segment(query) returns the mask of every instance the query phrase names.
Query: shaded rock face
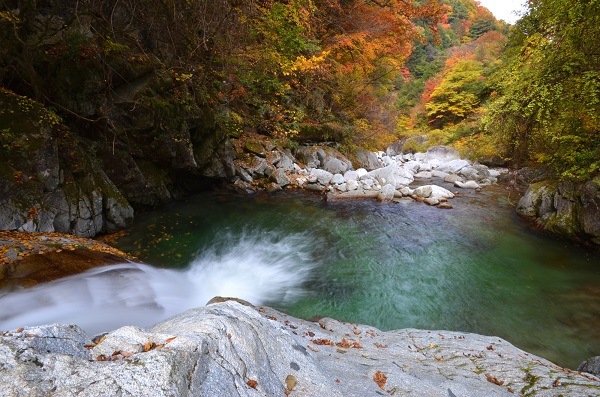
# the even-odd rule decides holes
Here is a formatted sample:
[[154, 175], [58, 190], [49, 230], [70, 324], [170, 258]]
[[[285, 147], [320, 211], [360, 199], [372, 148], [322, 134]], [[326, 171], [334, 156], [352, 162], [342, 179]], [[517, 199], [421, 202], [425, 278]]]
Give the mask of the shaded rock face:
[[[3, 164], [0, 168], [0, 229], [27, 231], [61, 232], [83, 236], [93, 236], [101, 232], [112, 232], [124, 227], [133, 219], [133, 209], [108, 177], [89, 154], [89, 146], [63, 126], [58, 117], [36, 102], [13, 94], [7, 91], [0, 91], [0, 125], [4, 130], [1, 136]], [[32, 124], [31, 120], [39, 120]]]
[[563, 182], [543, 181], [530, 185], [517, 206], [517, 213], [532, 219], [541, 227], [551, 232], [576, 240], [591, 241], [596, 245], [600, 245], [600, 176], [585, 183], [576, 184], [568, 181]]
[[0, 362], [4, 363], [0, 376], [0, 396], [40, 396], [44, 395], [83, 396], [127, 395], [134, 396], [322, 396], [341, 397], [387, 395], [447, 397], [535, 395], [540, 396], [580, 396], [600, 394], [600, 380], [593, 376], [562, 369], [545, 360], [522, 351], [502, 339], [463, 333], [408, 329], [386, 332], [370, 327], [323, 319], [318, 324], [300, 320], [268, 308], [253, 308], [231, 300], [188, 311], [145, 330], [128, 326], [109, 333], [95, 345], [78, 327], [53, 325], [16, 330], [0, 335]]
[[325, 146], [301, 146], [296, 153], [296, 158], [308, 166], [314, 168], [320, 168], [332, 173], [343, 173], [353, 168], [352, 163], [339, 151], [333, 148]]

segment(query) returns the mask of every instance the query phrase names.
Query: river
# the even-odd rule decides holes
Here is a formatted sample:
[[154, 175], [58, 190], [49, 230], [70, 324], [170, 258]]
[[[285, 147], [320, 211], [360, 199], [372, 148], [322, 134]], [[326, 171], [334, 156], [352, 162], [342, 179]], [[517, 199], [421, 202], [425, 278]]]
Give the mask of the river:
[[53, 322], [78, 323], [91, 335], [127, 324], [146, 326], [191, 307], [203, 305], [214, 296], [234, 296], [259, 305], [269, 305], [301, 318], [333, 317], [345, 321], [372, 325], [384, 330], [412, 327], [417, 328], [464, 331], [502, 337], [519, 347], [573, 369], [583, 360], [600, 353], [600, 255], [568, 242], [530, 230], [515, 213], [504, 191], [499, 188], [488, 188], [482, 192], [463, 192], [451, 202], [455, 209], [445, 210], [410, 201], [393, 204], [370, 201], [325, 202], [316, 194], [283, 191], [277, 194], [242, 197], [223, 192], [202, 194], [155, 212], [138, 215], [128, 235], [120, 240], [118, 248], [136, 254], [151, 266], [127, 264], [106, 267], [0, 297], [0, 329]]

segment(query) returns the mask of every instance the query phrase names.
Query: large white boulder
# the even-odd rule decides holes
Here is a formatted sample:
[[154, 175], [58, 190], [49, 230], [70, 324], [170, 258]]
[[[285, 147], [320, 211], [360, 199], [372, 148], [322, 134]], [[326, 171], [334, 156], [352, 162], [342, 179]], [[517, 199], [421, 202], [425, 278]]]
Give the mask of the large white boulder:
[[400, 164], [398, 163], [393, 163], [386, 167], [371, 171], [368, 174], [368, 176], [377, 180], [381, 185], [390, 184], [396, 189], [408, 185], [414, 181], [414, 177], [412, 173]]

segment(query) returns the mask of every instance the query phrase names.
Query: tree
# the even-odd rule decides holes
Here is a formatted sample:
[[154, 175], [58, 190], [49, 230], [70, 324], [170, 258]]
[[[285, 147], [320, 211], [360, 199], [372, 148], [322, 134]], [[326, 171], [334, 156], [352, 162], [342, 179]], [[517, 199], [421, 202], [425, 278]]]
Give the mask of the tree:
[[587, 178], [600, 172], [600, 51], [598, 45], [600, 41], [600, 0], [530, 0], [527, 13], [516, 25], [512, 33], [504, 65], [495, 77], [497, 91], [484, 122], [487, 131], [495, 135], [504, 146], [505, 154], [516, 162], [534, 161], [550, 165], [559, 176], [571, 178]]

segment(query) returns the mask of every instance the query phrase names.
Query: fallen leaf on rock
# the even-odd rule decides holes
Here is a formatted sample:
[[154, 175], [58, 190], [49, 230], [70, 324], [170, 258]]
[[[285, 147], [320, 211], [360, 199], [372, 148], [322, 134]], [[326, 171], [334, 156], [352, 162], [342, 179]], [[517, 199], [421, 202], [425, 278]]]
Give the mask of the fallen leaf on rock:
[[25, 329], [22, 327], [20, 328], [18, 328], [16, 332], [19, 333], [23, 331]]
[[248, 386], [252, 388], [256, 388], [257, 385], [257, 381], [253, 380], [248, 380], [247, 383]]
[[130, 357], [134, 354], [130, 352], [122, 352], [121, 355], [124, 358]]
[[287, 390], [292, 391], [296, 385], [297, 384], [297, 380], [296, 377], [290, 374], [286, 377], [285, 382]]
[[319, 352], [319, 349], [316, 349], [312, 347], [309, 345], [307, 345], [307, 348], [312, 351], [315, 352]]
[[499, 381], [496, 377], [492, 376], [489, 374], [485, 374], [486, 378], [488, 382], [493, 383], [499, 386], [502, 386], [504, 383], [504, 381]]
[[378, 371], [373, 375], [373, 379], [378, 386], [383, 390], [387, 381], [387, 377], [383, 372], [379, 371]]
[[488, 346], [485, 348], [490, 351], [493, 351], [494, 349], [492, 345]]
[[377, 342], [375, 342], [374, 345], [378, 348], [388, 348], [388, 345], [383, 345]]
[[165, 340], [165, 343], [169, 343], [177, 338], [175, 337], [177, 336], [173, 337], [172, 337]]
[[143, 350], [145, 352], [147, 352], [155, 348], [156, 346], [154, 342], [148, 342], [144, 345]]
[[552, 387], [553, 386], [554, 387], [558, 387], [560, 384], [559, 380], [557, 378], [553, 383]]
[[317, 339], [311, 340], [312, 343], [318, 345], [333, 345], [335, 344], [331, 341], [327, 339], [324, 339], [321, 338]]

